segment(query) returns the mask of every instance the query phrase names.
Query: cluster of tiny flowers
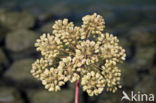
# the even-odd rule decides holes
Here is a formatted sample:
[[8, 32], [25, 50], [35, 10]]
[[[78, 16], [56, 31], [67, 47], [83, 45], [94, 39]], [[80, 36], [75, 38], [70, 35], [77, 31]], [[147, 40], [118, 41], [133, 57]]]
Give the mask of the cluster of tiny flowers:
[[79, 79], [83, 90], [87, 92], [89, 96], [97, 95], [101, 93], [106, 87], [106, 90], [115, 93], [118, 88], [121, 88], [120, 81], [121, 76], [121, 72], [117, 65], [118, 63], [122, 63], [125, 59], [126, 56], [125, 51], [121, 46], [118, 45], [119, 41], [116, 36], [108, 33], [103, 33], [104, 27], [105, 29], [105, 24], [104, 19], [100, 16], [95, 13], [92, 15], [87, 15], [82, 18], [83, 23], [80, 27], [74, 26], [73, 22], [69, 22], [68, 19], [60, 20], [56, 21], [52, 27], [52, 33], [44, 34], [36, 41], [35, 46], [38, 49], [36, 50], [41, 52], [42, 58], [38, 59], [32, 64], [32, 68], [31, 72], [34, 77], [42, 81], [42, 84], [50, 91], [59, 91], [64, 84], [69, 81], [73, 83]]

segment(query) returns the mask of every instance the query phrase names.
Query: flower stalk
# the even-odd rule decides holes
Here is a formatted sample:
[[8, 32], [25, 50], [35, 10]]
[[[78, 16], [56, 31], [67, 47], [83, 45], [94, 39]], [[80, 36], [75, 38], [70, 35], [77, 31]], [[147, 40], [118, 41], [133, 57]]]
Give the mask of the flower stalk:
[[75, 103], [79, 103], [79, 92], [80, 84], [80, 80], [78, 80], [76, 81], [75, 94]]

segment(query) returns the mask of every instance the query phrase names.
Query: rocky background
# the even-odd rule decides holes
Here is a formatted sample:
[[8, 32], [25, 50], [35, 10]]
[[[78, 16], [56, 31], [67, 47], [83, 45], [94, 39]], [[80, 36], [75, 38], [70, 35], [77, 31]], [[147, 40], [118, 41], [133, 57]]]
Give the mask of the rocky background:
[[106, 27], [105, 31], [110, 32], [119, 37], [120, 43], [126, 50], [127, 58], [125, 63], [120, 66], [122, 73], [122, 82], [123, 88], [119, 90], [115, 94], [109, 93], [104, 91], [101, 95], [93, 97], [88, 97], [87, 94], [80, 91], [80, 103], [121, 103], [122, 92], [123, 90], [129, 93], [133, 90], [134, 91], [141, 91], [141, 93], [151, 93], [156, 95], [156, 1], [154, 0], [88, 0], [22, 0], [0, 0], [0, 103], [74, 103], [74, 84], [66, 84], [63, 88], [61, 92], [56, 93], [45, 90], [41, 83], [32, 77], [30, 73], [31, 65], [34, 60], [41, 55], [35, 51], [34, 44], [35, 40], [44, 32], [51, 32], [51, 27], [54, 21], [58, 19], [69, 18], [69, 20], [75, 22], [78, 26], [81, 22], [81, 17], [87, 14], [91, 14], [96, 12], [103, 16], [106, 23]]

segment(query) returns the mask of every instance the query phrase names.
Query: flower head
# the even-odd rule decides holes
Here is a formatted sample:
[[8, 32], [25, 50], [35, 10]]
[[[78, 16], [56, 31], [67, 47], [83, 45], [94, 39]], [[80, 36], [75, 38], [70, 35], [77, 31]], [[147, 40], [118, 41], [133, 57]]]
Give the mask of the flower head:
[[74, 24], [67, 19], [61, 20], [56, 21], [52, 27], [53, 29], [51, 34], [44, 34], [36, 41], [35, 46], [37, 49], [37, 51], [40, 51], [43, 58], [39, 59], [32, 64], [32, 68], [31, 72], [34, 77], [42, 81], [42, 84], [50, 91], [57, 91], [61, 90], [61, 86], [65, 84], [67, 81], [74, 82], [80, 79], [83, 91], [85, 91], [91, 96], [100, 94], [106, 88], [107, 91], [116, 92], [117, 88], [121, 88], [120, 81], [121, 72], [117, 65], [119, 63], [125, 60], [126, 55], [124, 49], [118, 45], [119, 41], [116, 36], [108, 33], [103, 33], [105, 25], [104, 19], [100, 16], [95, 13], [92, 15], [87, 15], [82, 18], [83, 23], [81, 27], [74, 26]]
[[103, 90], [106, 84], [105, 79], [103, 79], [103, 77], [100, 73], [93, 71], [89, 72], [87, 74], [82, 77], [81, 84], [84, 86], [82, 87], [84, 91], [88, 91], [86, 92], [91, 96], [93, 96], [95, 94], [96, 95], [100, 94]]

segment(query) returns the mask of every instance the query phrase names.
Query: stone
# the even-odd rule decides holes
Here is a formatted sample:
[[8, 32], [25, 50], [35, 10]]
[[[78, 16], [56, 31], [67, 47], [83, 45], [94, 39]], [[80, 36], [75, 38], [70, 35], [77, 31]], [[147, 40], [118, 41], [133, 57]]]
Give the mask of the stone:
[[74, 98], [74, 91], [70, 89], [63, 89], [65, 90], [61, 90], [60, 92], [50, 92], [46, 90], [40, 90], [34, 91], [34, 90], [30, 92], [29, 93], [28, 95], [30, 99], [31, 103], [73, 103], [74, 101], [73, 102]]
[[104, 93], [101, 93], [103, 94], [99, 96], [98, 100], [99, 101], [95, 103], [120, 103], [121, 101], [121, 96], [120, 98], [121, 94], [121, 91], [118, 90], [116, 93], [113, 93], [104, 91]]
[[0, 65], [0, 77], [1, 77], [3, 69], [2, 65], [1, 67]]
[[[122, 72], [121, 79], [121, 83], [123, 87], [134, 87], [134, 86], [139, 80], [139, 78], [137, 74], [137, 69], [136, 71], [135, 65], [134, 65], [124, 62], [124, 63], [119, 65], [119, 69], [121, 69], [121, 74]], [[132, 75], [133, 73], [133, 77]]]
[[1, 75], [2, 70], [3, 72], [3, 68], [4, 67], [0, 66], [0, 77]]
[[50, 23], [45, 24], [41, 29], [41, 32], [44, 33], [51, 33], [52, 31], [52, 25], [54, 24]]
[[118, 36], [119, 41], [119, 45], [123, 47], [125, 49], [126, 53], [126, 60], [132, 59], [134, 57], [133, 54], [134, 56], [132, 48], [132, 42], [125, 36]]
[[0, 92], [1, 90], [0, 95], [0, 103], [24, 103], [21, 97], [20, 96], [19, 92], [15, 89], [11, 87], [5, 87], [7, 86], [3, 87], [0, 87]]
[[28, 58], [20, 60], [14, 62], [11, 66], [7, 72], [6, 70], [5, 77], [6, 77], [10, 78], [18, 82], [18, 83], [22, 83], [28, 85], [26, 84], [33, 83], [35, 80], [32, 76], [30, 72], [30, 71], [32, 67], [31, 66], [34, 61], [34, 59]]
[[[59, 16], [68, 15], [69, 17], [71, 7], [70, 9], [69, 5], [68, 7], [67, 4], [63, 3], [58, 3], [56, 4], [55, 4], [49, 7], [50, 9], [51, 15], [55, 15]], [[50, 14], [49, 13], [49, 15], [50, 15]]]
[[0, 49], [0, 66], [6, 66], [8, 64], [8, 60], [5, 54], [1, 48]]
[[13, 30], [17, 29], [17, 30], [21, 29], [25, 29], [33, 27], [35, 23], [35, 17], [32, 15], [26, 12], [17, 12], [5, 11], [1, 11], [0, 14], [0, 24], [5, 27], [10, 29]]
[[[2, 40], [3, 41], [6, 36], [6, 35], [8, 31], [8, 29], [7, 29], [1, 25], [1, 21], [0, 24], [0, 44]], [[6, 11], [5, 9], [0, 9], [0, 19], [1, 17]]]
[[8, 33], [6, 40], [6, 45], [7, 49], [8, 49], [14, 52], [23, 52], [21, 51], [32, 49], [34, 46], [34, 44], [38, 36], [35, 32], [28, 30], [24, 30], [24, 29], [22, 30], [18, 30]]
[[156, 66], [154, 66], [150, 68], [150, 75], [156, 78]]
[[141, 67], [148, 68], [152, 65], [154, 58], [155, 52], [156, 54], [155, 47], [153, 46], [149, 46], [147, 47], [138, 47], [136, 50], [136, 54], [135, 59], [136, 67], [139, 69], [143, 68]]
[[131, 24], [129, 23], [131, 22], [126, 22], [122, 23], [123, 22], [115, 24], [114, 28], [113, 26], [111, 30], [110, 28], [110, 32], [112, 32], [116, 34], [117, 33], [121, 35], [123, 35], [128, 31]]
[[1, 75], [1, 74], [4, 69], [4, 67], [6, 67], [7, 66], [9, 62], [5, 54], [1, 48], [0, 49], [0, 77]]
[[126, 36], [118, 36], [119, 42], [119, 46], [120, 44], [123, 48], [127, 48], [130, 47], [132, 43], [131, 42]]
[[7, 11], [6, 9], [0, 9], [0, 16], [4, 15]]
[[46, 10], [45, 12], [42, 12], [37, 15], [39, 16], [37, 16], [39, 21], [44, 21], [42, 22], [50, 20], [53, 18], [53, 15], [54, 17], [53, 13]]
[[7, 33], [9, 30], [5, 28], [0, 25], [0, 45], [2, 45], [5, 38], [7, 34]]
[[156, 83], [154, 78], [148, 75], [144, 75], [142, 80], [139, 82], [138, 83], [135, 87], [135, 91], [139, 91], [143, 93], [150, 93], [155, 94], [156, 93], [156, 89], [155, 86], [156, 88]]
[[[115, 12], [112, 10], [111, 9], [106, 9], [106, 8], [104, 9], [104, 8], [100, 9], [98, 11], [100, 15], [103, 16], [104, 19], [107, 23], [108, 26], [112, 26], [109, 24], [110, 22], [112, 25], [115, 25], [111, 23], [114, 23], [114, 20], [113, 19], [115, 19]], [[109, 23], [108, 23], [109, 22]]]
[[130, 31], [129, 32], [129, 36], [131, 41], [138, 46], [143, 46], [154, 45], [155, 41], [156, 43], [156, 38], [155, 34], [153, 34], [147, 31], [146, 28], [142, 27], [137, 27], [135, 28]]

